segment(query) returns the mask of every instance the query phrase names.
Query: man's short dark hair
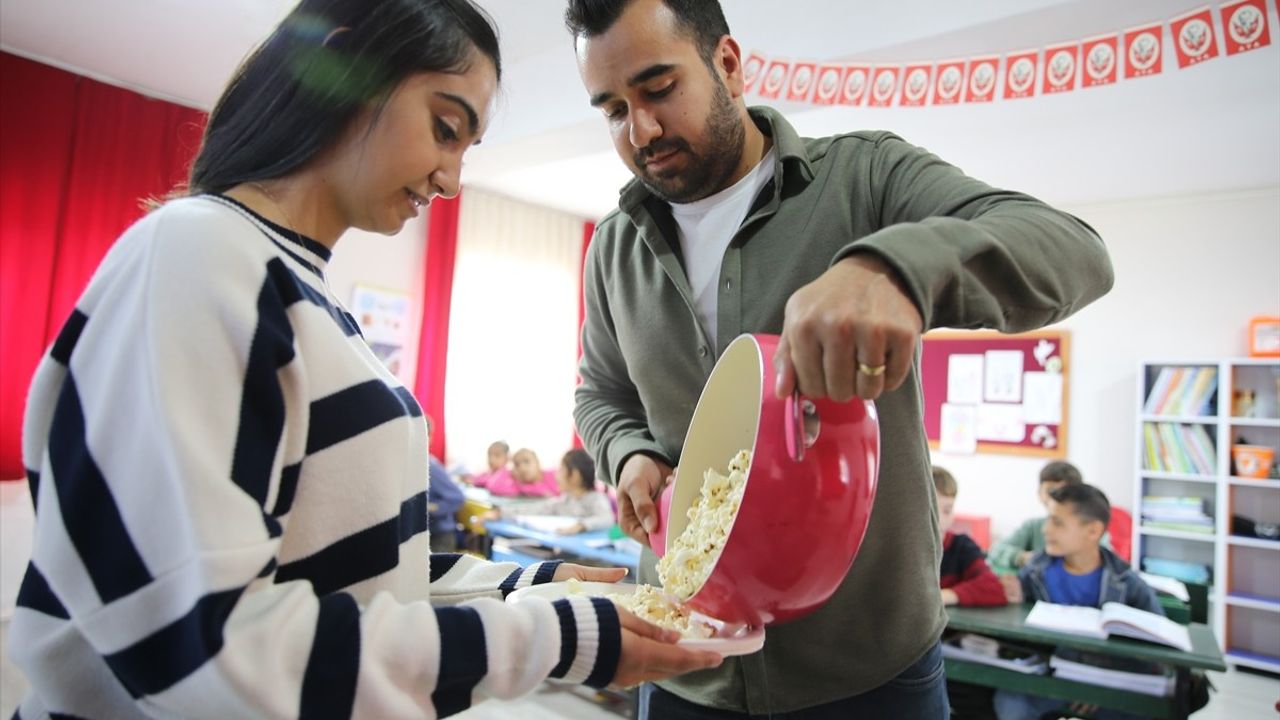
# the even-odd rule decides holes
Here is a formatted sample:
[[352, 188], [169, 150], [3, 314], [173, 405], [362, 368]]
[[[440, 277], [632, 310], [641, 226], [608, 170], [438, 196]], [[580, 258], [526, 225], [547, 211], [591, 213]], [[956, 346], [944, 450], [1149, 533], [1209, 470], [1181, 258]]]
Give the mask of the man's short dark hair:
[[1064, 485], [1051, 491], [1049, 495], [1054, 501], [1060, 504], [1070, 504], [1072, 513], [1086, 522], [1096, 520], [1103, 524], [1104, 529], [1108, 526], [1110, 517], [1110, 504], [1104, 493], [1096, 487], [1082, 483]]
[[1082, 475], [1078, 469], [1069, 462], [1061, 461], [1053, 461], [1044, 466], [1040, 472], [1039, 480], [1041, 484], [1048, 482], [1056, 482], [1068, 485], [1078, 485], [1083, 483]]
[[[731, 33], [718, 0], [662, 0], [675, 17], [678, 27], [695, 43], [702, 58], [708, 65], [712, 65], [715, 52], [721, 38]], [[569, 0], [565, 15], [565, 25], [575, 40], [579, 37], [591, 38], [607, 32], [633, 0]]]

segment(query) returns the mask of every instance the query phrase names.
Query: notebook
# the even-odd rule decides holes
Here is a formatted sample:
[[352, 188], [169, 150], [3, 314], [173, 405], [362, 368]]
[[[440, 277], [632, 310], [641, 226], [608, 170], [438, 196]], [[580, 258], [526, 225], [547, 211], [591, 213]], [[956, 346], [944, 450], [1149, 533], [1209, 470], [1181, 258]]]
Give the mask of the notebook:
[[1118, 602], [1106, 602], [1101, 609], [1081, 606], [1070, 606], [1038, 601], [1026, 618], [1025, 624], [1029, 626], [1104, 639], [1110, 636], [1123, 636], [1165, 645], [1189, 652], [1192, 648], [1188, 629], [1163, 616], [1130, 607]]

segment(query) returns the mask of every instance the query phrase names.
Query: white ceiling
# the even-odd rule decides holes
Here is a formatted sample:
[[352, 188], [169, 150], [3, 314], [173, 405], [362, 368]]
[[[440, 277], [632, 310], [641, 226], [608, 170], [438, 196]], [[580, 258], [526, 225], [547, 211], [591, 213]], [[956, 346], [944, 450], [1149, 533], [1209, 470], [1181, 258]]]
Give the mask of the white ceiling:
[[[1162, 75], [1053, 96], [978, 105], [914, 108], [824, 108], [777, 101], [803, 135], [815, 136], [863, 128], [892, 130], [984, 180], [1069, 204], [1280, 185], [1280, 36], [1272, 14], [1273, 46], [1177, 71], [1170, 57]], [[1201, 5], [1205, 0], [975, 0], [959, 3], [943, 0], [723, 0], [727, 17], [740, 45], [769, 55], [818, 60], [919, 61], [1015, 50], [1088, 37], [1170, 17]], [[0, 48], [104, 80], [203, 109], [210, 108], [234, 67], [295, 2], [285, 0], [0, 0]], [[594, 219], [608, 212], [629, 175], [611, 148], [603, 121], [587, 104], [562, 19], [562, 0], [479, 0], [495, 17], [501, 30], [505, 65], [502, 101], [485, 143], [468, 155], [464, 183]]]

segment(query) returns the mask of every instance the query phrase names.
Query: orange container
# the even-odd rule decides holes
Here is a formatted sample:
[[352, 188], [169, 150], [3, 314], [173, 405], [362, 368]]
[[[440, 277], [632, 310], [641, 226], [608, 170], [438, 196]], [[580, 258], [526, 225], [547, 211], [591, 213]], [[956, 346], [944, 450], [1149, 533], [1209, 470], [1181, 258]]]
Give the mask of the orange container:
[[1252, 357], [1280, 358], [1280, 316], [1257, 316], [1250, 320], [1248, 332], [1249, 354]]
[[1269, 476], [1274, 455], [1274, 451], [1271, 447], [1237, 444], [1232, 446], [1232, 456], [1235, 466], [1237, 476], [1249, 478], [1265, 478]]

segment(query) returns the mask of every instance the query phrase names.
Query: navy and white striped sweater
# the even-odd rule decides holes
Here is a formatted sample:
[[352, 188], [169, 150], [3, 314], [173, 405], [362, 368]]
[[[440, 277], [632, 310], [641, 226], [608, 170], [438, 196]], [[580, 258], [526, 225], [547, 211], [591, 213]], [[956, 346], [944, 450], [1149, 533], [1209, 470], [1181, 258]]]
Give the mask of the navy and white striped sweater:
[[427, 499], [428, 460], [425, 421], [415, 400], [366, 348], [351, 317], [329, 299], [322, 274], [330, 252], [316, 242], [290, 235], [227, 198], [204, 196], [170, 202], [133, 225], [108, 253], [32, 381], [24, 429], [24, 455], [36, 508], [35, 546], [11, 626], [10, 652], [33, 686], [19, 713], [24, 719], [64, 714], [80, 717], [437, 717], [460, 711], [482, 696], [514, 697], [549, 677], [601, 686], [612, 680], [620, 653], [620, 625], [612, 604], [584, 599], [506, 605], [500, 599], [516, 587], [551, 580], [554, 563], [522, 569], [459, 555], [429, 555]]

